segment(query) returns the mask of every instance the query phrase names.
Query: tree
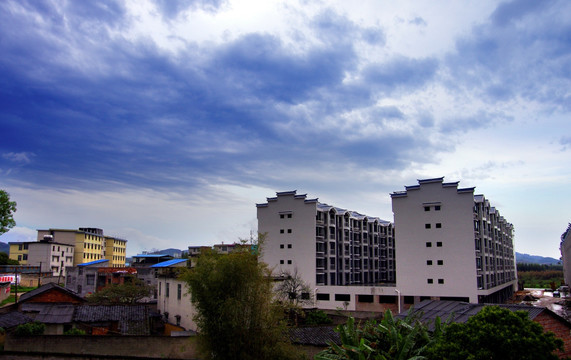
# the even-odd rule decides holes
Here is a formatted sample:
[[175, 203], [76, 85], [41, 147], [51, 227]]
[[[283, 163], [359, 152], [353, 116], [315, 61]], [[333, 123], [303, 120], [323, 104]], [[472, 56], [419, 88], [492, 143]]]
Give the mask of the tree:
[[10, 197], [8, 193], [4, 190], [0, 190], [0, 235], [6, 232], [16, 225], [16, 224], [13, 218], [13, 214], [16, 210], [17, 203], [13, 201], [10, 201]]
[[541, 325], [529, 319], [528, 313], [524, 311], [518, 311], [514, 312], [497, 306], [486, 306], [477, 315], [473, 316], [465, 323], [452, 323], [445, 327], [442, 335], [428, 348], [428, 357], [432, 359], [464, 360], [497, 359], [513, 360], [552, 359], [559, 359], [554, 350], [563, 350], [563, 342], [550, 332], [544, 332]]
[[198, 312], [195, 318], [199, 331], [199, 344], [205, 358], [216, 359], [290, 359], [298, 357], [296, 350], [288, 344], [284, 327], [281, 325], [283, 317], [283, 308], [273, 301], [271, 274], [266, 264], [257, 261], [257, 251], [252, 251], [251, 246], [240, 246], [229, 254], [218, 254], [213, 251], [205, 251], [198, 258], [195, 267], [187, 271], [182, 278], [188, 283], [192, 302]]
[[296, 326], [298, 322], [298, 318], [305, 316], [302, 306], [313, 304], [313, 299], [310, 286], [306, 284], [298, 273], [297, 267], [293, 272], [286, 271], [281, 274], [277, 283], [274, 288], [277, 300], [281, 302], [289, 316], [290, 319]]
[[13, 335], [18, 336], [28, 336], [41, 335], [45, 332], [46, 327], [44, 323], [33, 321], [35, 322], [24, 323], [26, 324], [21, 324], [17, 326], [13, 333]]
[[7, 254], [4, 252], [0, 252], [0, 265], [19, 265], [19, 262], [16, 260], [10, 259], [8, 254]]
[[96, 304], [112, 305], [115, 304], [135, 304], [142, 299], [149, 296], [155, 289], [151, 286], [147, 285], [142, 281], [134, 277], [126, 278], [125, 284], [114, 284], [106, 287], [87, 297], [88, 302]]

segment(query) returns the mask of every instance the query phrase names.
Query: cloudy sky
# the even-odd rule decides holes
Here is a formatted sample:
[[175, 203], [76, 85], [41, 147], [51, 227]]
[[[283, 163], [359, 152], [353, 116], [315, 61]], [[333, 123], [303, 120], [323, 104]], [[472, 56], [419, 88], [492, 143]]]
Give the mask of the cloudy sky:
[[18, 204], [15, 228], [0, 237], [0, 242], [35, 240], [36, 229], [99, 227], [107, 234], [128, 238], [128, 256], [150, 249], [231, 242], [247, 237], [257, 226], [255, 205], [278, 191], [296, 190], [325, 202], [392, 221], [390, 193], [417, 183], [417, 179], [445, 176], [445, 181], [460, 181], [460, 187], [477, 187], [516, 228], [516, 251], [559, 258], [559, 239], [571, 218], [571, 1], [417, 1], [221, 0], [75, 1], [5, 0], [0, 3], [0, 184]]

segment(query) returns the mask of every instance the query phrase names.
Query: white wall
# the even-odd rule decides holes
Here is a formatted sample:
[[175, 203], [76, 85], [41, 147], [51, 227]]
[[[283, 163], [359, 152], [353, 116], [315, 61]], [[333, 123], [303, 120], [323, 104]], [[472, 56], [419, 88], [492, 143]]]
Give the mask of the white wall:
[[[197, 326], [193, 319], [196, 311], [191, 302], [191, 298], [188, 292], [188, 287], [186, 283], [180, 280], [173, 278], [158, 278], [157, 291], [160, 287], [160, 292], [158, 292], [158, 298], [157, 307], [161, 314], [167, 312], [169, 313], [168, 320], [169, 323], [176, 324], [176, 314], [181, 316], [180, 326], [184, 327], [187, 330], [197, 331]], [[166, 296], [166, 283], [169, 287], [169, 297]], [[178, 287], [180, 284], [181, 290], [180, 298], [178, 295]]]

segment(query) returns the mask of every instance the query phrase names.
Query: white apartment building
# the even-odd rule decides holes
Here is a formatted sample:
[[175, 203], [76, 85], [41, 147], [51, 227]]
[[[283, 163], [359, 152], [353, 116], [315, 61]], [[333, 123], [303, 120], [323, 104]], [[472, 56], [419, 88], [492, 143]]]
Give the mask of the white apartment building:
[[[280, 276], [297, 272], [314, 291], [313, 295], [316, 306], [329, 309], [344, 308], [348, 310], [367, 310], [383, 308], [385, 304], [396, 304], [395, 279], [395, 247], [393, 225], [388, 221], [322, 203], [315, 199], [308, 199], [306, 195], [298, 195], [296, 191], [276, 192], [276, 197], [268, 198], [266, 203], [257, 204], [258, 232], [267, 235], [262, 249], [261, 260], [267, 263], [273, 270], [274, 275]], [[375, 294], [382, 297], [380, 302], [375, 301]]]
[[475, 303], [504, 302], [511, 297], [517, 286], [512, 224], [508, 223], [483, 195], [474, 195], [474, 188], [458, 188], [458, 182], [444, 182], [442, 178], [419, 180], [417, 185], [407, 186], [405, 191], [391, 193], [396, 233], [397, 287], [403, 294], [420, 299], [429, 297], [445, 300], [461, 300]]
[[460, 189], [457, 182], [444, 184], [443, 178], [420, 180], [418, 185], [407, 186], [405, 191], [391, 193], [395, 223], [322, 203], [305, 195], [298, 195], [296, 191], [279, 192], [265, 203], [257, 204], [258, 231], [266, 236], [260, 259], [268, 264], [276, 277], [297, 272], [313, 291], [314, 306], [324, 309], [339, 309], [366, 311], [398, 310], [426, 299], [453, 299], [474, 302], [502, 302], [511, 296], [517, 284], [513, 240], [513, 228], [482, 195], [474, 195], [474, 188]]
[[571, 282], [571, 222], [565, 231], [561, 236], [560, 250], [562, 258], [563, 263], [564, 277], [565, 284], [569, 285]]

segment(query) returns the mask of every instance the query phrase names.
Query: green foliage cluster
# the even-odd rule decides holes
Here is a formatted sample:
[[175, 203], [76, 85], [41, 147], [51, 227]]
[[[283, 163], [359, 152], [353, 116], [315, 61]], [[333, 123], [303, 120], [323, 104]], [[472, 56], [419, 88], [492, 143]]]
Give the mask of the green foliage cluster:
[[564, 276], [562, 270], [545, 270], [541, 271], [518, 271], [518, 282], [523, 282], [525, 288], [550, 288], [552, 283], [555, 283], [556, 287], [564, 284]]
[[289, 343], [282, 323], [284, 308], [273, 302], [272, 283], [269, 270], [265, 264], [258, 262], [256, 255], [246, 247], [225, 255], [221, 255], [214, 252], [204, 252], [198, 259], [195, 267], [182, 276], [189, 286], [192, 301], [197, 311], [195, 319], [199, 329], [199, 344], [205, 358], [230, 360], [235, 359], [288, 359], [299, 358], [298, 352]]
[[7, 254], [4, 252], [0, 252], [0, 265], [19, 265], [19, 262], [16, 260], [10, 259], [8, 254]]
[[64, 335], [86, 335], [86, 332], [83, 330], [75, 328], [72, 328], [64, 332]]
[[13, 201], [10, 201], [10, 197], [8, 193], [4, 190], [0, 190], [0, 235], [6, 232], [16, 225], [16, 224], [13, 218], [13, 213], [16, 212], [16, 208], [17, 204]]
[[440, 319], [436, 319], [433, 332], [429, 332], [427, 326], [410, 315], [402, 320], [395, 320], [389, 310], [380, 323], [370, 320], [361, 327], [355, 325], [354, 319], [350, 318], [345, 325], [340, 325], [337, 329], [340, 335], [342, 345], [331, 344], [327, 349], [316, 355], [315, 360], [336, 360], [343, 359], [366, 360], [370, 359], [381, 360], [405, 359], [414, 360], [487, 360], [492, 359], [513, 360], [558, 359], [554, 351], [563, 349], [563, 342], [550, 332], [544, 332], [542, 326], [529, 319], [527, 312], [521, 311], [514, 312], [495, 306], [487, 306], [465, 323], [455, 323], [441, 324]]
[[322, 325], [331, 324], [332, 320], [326, 313], [321, 310], [316, 310], [318, 311], [312, 311], [306, 314], [305, 324], [310, 325]]
[[119, 285], [115, 284], [108, 286], [101, 290], [87, 297], [87, 301], [94, 304], [110, 305], [121, 304], [135, 304], [140, 300], [151, 295], [154, 289], [154, 287], [147, 285], [142, 281], [133, 277], [132, 278], [126, 279], [124, 284]]
[[534, 271], [538, 271], [538, 272], [554, 270], [555, 271], [563, 271], [563, 266], [561, 265], [542, 264], [532, 263], [517, 263], [517, 271], [519, 272]]
[[29, 322], [31, 323], [22, 324], [17, 326], [13, 333], [13, 335], [18, 336], [27, 336], [42, 335], [44, 332], [46, 327], [45, 324], [38, 322]]
[[[342, 345], [331, 344], [330, 347], [316, 355], [315, 360], [329, 360], [352, 359], [356, 360], [377, 359], [387, 360], [392, 359], [424, 359], [422, 355], [427, 347], [432, 343], [433, 339], [428, 331], [427, 327], [418, 321], [411, 314], [402, 320], [394, 318], [388, 309], [379, 323], [374, 320], [368, 320], [363, 327], [356, 326], [354, 318], [349, 318], [346, 325], [340, 325], [337, 329], [340, 335]], [[441, 327], [437, 326], [438, 332]]]
[[495, 306], [487, 306], [476, 315], [470, 318], [467, 322], [462, 324], [456, 323], [449, 324], [441, 336], [435, 344], [426, 354], [429, 359], [469, 360], [492, 359], [516, 360], [559, 359], [553, 352], [558, 349], [563, 350], [563, 342], [550, 332], [544, 332], [541, 325], [529, 319], [527, 311], [512, 311]]

